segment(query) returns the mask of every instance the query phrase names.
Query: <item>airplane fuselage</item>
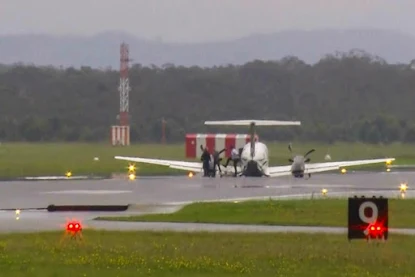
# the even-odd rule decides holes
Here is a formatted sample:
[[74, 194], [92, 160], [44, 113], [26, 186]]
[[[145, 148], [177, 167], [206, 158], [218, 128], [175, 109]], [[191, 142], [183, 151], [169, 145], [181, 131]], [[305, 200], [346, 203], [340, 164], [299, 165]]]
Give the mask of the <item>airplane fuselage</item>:
[[[242, 175], [248, 177], [258, 177], [267, 176], [268, 169], [269, 163], [269, 154], [267, 146], [263, 143], [259, 142], [255, 142], [255, 150], [252, 158], [251, 151], [251, 143], [247, 143], [243, 148], [241, 156], [241, 163]], [[293, 158], [293, 162], [291, 168], [292, 176], [296, 178], [303, 178], [304, 176], [305, 166], [304, 157], [298, 156]]]
[[254, 149], [255, 149], [253, 157], [251, 154], [251, 143], [247, 143], [243, 148], [241, 155], [241, 161], [242, 175], [248, 177], [261, 177], [267, 174], [269, 163], [268, 150], [267, 146], [263, 143], [259, 142], [255, 142]]

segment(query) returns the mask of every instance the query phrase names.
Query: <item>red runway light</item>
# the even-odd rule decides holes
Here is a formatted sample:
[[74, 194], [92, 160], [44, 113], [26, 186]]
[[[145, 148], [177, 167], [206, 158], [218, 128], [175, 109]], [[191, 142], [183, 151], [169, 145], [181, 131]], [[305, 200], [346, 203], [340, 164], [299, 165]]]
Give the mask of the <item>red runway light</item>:
[[72, 240], [83, 240], [83, 234], [82, 236], [83, 227], [82, 223], [78, 220], [72, 219], [71, 220], [67, 220], [65, 224], [63, 225], [61, 225], [64, 229], [65, 230], [61, 241], [66, 238], [70, 238]]
[[378, 237], [383, 235], [383, 233], [387, 230], [382, 225], [378, 224], [372, 224], [374, 225], [370, 225], [368, 229], [367, 229], [370, 236], [373, 237]]
[[66, 230], [69, 232], [78, 232], [82, 230], [81, 224], [77, 222], [69, 222], [66, 227]]

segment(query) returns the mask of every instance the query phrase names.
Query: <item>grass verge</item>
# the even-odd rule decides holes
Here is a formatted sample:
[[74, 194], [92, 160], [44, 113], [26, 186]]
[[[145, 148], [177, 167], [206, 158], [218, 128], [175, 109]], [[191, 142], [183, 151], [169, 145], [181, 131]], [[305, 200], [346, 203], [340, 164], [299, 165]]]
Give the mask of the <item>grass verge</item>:
[[415, 246], [415, 237], [394, 236], [386, 243], [379, 245], [368, 245], [362, 241], [348, 242], [345, 236], [339, 235], [293, 234], [253, 234], [231, 233], [191, 233], [155, 232], [119, 232], [85, 231], [84, 236], [85, 240], [82, 244], [66, 241], [59, 243], [63, 233], [48, 233], [0, 235], [0, 265], [2, 276], [27, 277], [59, 276], [63, 277], [94, 276], [108, 277], [145, 276], [255, 276], [386, 276], [411, 276], [415, 270], [415, 256], [411, 254]]
[[[185, 222], [239, 224], [287, 225], [304, 226], [324, 226], [347, 227], [347, 220], [348, 204], [347, 199], [321, 199], [311, 200], [281, 200], [249, 201], [237, 203], [228, 202], [208, 203], [197, 203], [191, 204], [174, 213], [168, 214], [153, 214], [137, 216], [121, 217], [100, 217], [96, 220], [129, 221], [156, 222]], [[415, 222], [412, 217], [415, 212], [415, 199], [389, 199], [389, 228], [415, 228]]]
[[[117, 155], [170, 159], [185, 160], [185, 144], [168, 145], [152, 144], [135, 144], [128, 147], [116, 147], [106, 144], [66, 143], [1, 143], [0, 148], [0, 177], [9, 178], [25, 176], [62, 175], [69, 170], [75, 175], [109, 175], [114, 172], [127, 173], [128, 162], [115, 160], [113, 157]], [[330, 145], [314, 143], [294, 143], [295, 152], [302, 154], [315, 147], [316, 152], [311, 155], [312, 162], [322, 162], [328, 152], [334, 161], [373, 158], [391, 156], [397, 158], [396, 164], [415, 164], [415, 154], [407, 154], [415, 152], [415, 145], [393, 144], [385, 146], [376, 145], [341, 143]], [[287, 148], [287, 143], [268, 143], [271, 165], [287, 165], [290, 154]], [[148, 175], [185, 174], [185, 172], [171, 169], [161, 166], [139, 164], [137, 175]], [[362, 167], [366, 169], [372, 168], [385, 169], [384, 164]], [[100, 161], [94, 161], [94, 157], [98, 157]]]

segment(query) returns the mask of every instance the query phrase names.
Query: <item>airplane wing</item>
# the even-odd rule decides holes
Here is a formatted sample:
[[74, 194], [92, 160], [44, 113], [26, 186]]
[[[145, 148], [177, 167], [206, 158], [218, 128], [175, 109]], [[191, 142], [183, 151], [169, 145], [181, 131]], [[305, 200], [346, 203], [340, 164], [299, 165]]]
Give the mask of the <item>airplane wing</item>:
[[185, 170], [183, 171], [199, 172], [203, 171], [203, 164], [200, 162], [193, 162], [181, 161], [169, 160], [153, 159], [147, 158], [131, 157], [115, 156], [114, 158], [118, 160], [123, 160], [133, 162], [144, 163], [158, 165], [167, 166], [174, 169]]
[[286, 176], [291, 175], [291, 165], [287, 165], [289, 166], [280, 166], [268, 167], [268, 176], [271, 177], [275, 177]]
[[[395, 161], [395, 158], [386, 158], [384, 159], [373, 159], [363, 160], [349, 161], [331, 162], [317, 163], [305, 164], [305, 174], [309, 174], [322, 172], [329, 171], [338, 170], [342, 167], [371, 164]], [[287, 166], [277, 166], [268, 168], [268, 175], [271, 177], [275, 177], [286, 176], [291, 175], [291, 165]]]
[[[168, 166], [169, 168], [187, 171], [193, 172], [194, 173], [199, 172], [203, 172], [203, 164], [200, 162], [191, 162], [183, 161], [169, 160], [155, 159], [135, 157], [131, 157], [115, 156], [114, 158], [118, 160], [123, 160], [132, 162], [152, 164], [157, 165]], [[234, 167], [232, 166], [228, 166], [227, 168], [222, 171], [227, 174], [234, 173]], [[241, 172], [241, 167], [237, 166], [237, 172]], [[218, 172], [218, 169], [216, 169], [216, 172]]]
[[[382, 159], [371, 159], [365, 160], [345, 161], [333, 162], [315, 163], [307, 164], [305, 165], [306, 169], [306, 171], [311, 170], [329, 168], [337, 167], [338, 170], [341, 167], [346, 167], [350, 166], [363, 165], [381, 163], [391, 162], [395, 160], [395, 158], [386, 158]], [[327, 170], [322, 170], [325, 171], [329, 171]], [[333, 169], [328, 169], [331, 170]]]

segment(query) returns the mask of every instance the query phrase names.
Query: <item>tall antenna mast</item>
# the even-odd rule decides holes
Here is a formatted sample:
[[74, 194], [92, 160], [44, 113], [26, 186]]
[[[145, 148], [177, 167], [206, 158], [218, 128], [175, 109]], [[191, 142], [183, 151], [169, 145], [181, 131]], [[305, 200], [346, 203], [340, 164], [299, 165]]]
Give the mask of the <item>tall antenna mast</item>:
[[120, 47], [120, 83], [118, 89], [120, 96], [120, 109], [118, 117], [119, 119], [119, 125], [115, 125], [111, 127], [111, 139], [112, 145], [117, 145], [126, 146], [130, 145], [130, 141], [129, 110], [129, 94], [130, 90], [128, 73], [129, 63], [130, 62], [129, 55], [129, 47], [126, 43], [122, 43]]
[[119, 118], [121, 126], [129, 126], [129, 93], [131, 89], [129, 85], [128, 68], [129, 70], [129, 47], [127, 43], [122, 43], [120, 49], [120, 83], [119, 87], [120, 99], [120, 111]]

